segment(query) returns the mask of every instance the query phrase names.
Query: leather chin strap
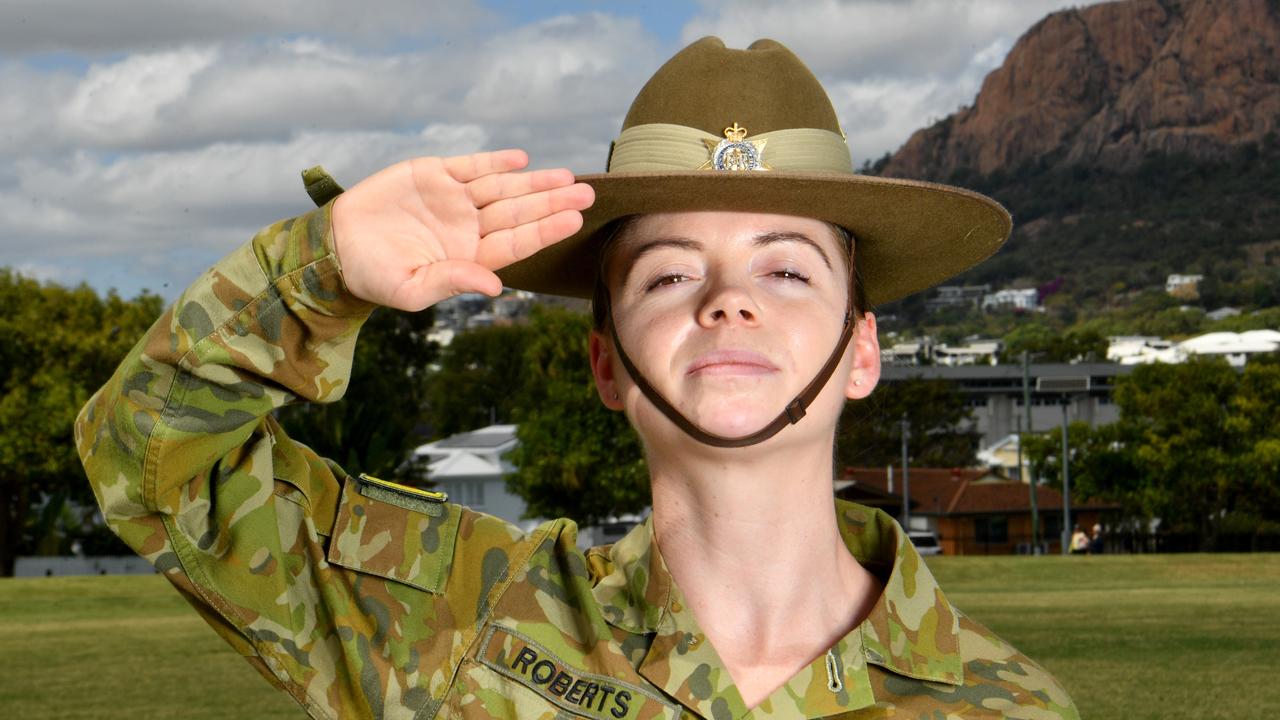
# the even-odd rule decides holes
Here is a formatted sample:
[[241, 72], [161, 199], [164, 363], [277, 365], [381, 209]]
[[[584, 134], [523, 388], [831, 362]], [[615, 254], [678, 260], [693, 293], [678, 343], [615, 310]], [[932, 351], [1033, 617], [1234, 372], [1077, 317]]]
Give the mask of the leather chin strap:
[[707, 432], [683, 416], [645, 379], [625, 352], [613, 321], [613, 304], [610, 300], [608, 324], [615, 350], [625, 369], [644, 396], [672, 422], [692, 438], [704, 444], [716, 447], [732, 448], [752, 446], [771, 438], [788, 425], [797, 423], [805, 415], [807, 409], [817, 397], [839, 364], [852, 337], [854, 326], [854, 277], [852, 263], [850, 261], [849, 290], [843, 329], [835, 348], [819, 372], [797, 397], [793, 399], [775, 419], [755, 433], [735, 438], [722, 436]]

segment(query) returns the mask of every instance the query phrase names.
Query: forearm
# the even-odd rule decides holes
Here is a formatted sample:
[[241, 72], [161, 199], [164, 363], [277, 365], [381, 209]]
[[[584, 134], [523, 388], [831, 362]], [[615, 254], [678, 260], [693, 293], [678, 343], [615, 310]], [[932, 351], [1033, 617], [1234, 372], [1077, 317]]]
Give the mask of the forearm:
[[265, 418], [276, 408], [293, 400], [333, 401], [345, 393], [356, 335], [372, 306], [347, 293], [337, 264], [327, 206], [300, 217], [276, 223], [214, 266], [192, 285], [136, 345], [107, 384], [85, 405], [76, 424], [79, 453], [108, 518], [179, 512], [183, 487], [244, 446], [256, 432], [273, 434]]

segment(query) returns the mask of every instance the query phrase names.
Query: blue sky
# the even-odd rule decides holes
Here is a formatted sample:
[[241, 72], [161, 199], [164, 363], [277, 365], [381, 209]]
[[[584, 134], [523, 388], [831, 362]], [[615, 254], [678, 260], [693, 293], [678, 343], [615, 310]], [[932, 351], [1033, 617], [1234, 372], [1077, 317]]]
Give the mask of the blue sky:
[[308, 210], [297, 172], [321, 163], [347, 184], [407, 156], [464, 152], [513, 145], [528, 149], [536, 166], [566, 166], [577, 172], [599, 171], [628, 104], [651, 73], [683, 44], [710, 33], [739, 48], [760, 37], [774, 37], [790, 46], [821, 78], [848, 132], [855, 163], [895, 150], [915, 131], [972, 101], [986, 73], [998, 66], [1019, 35], [1046, 14], [1070, 4], [1061, 0], [810, 0], [805, 3], [758, 0], [647, 1], [383, 0], [375, 5], [325, 0], [232, 1], [176, 3], [166, 0], [8, 0], [0, 33], [0, 264], [48, 281], [115, 289], [129, 297], [146, 287], [171, 299], [204, 269], [271, 221]]

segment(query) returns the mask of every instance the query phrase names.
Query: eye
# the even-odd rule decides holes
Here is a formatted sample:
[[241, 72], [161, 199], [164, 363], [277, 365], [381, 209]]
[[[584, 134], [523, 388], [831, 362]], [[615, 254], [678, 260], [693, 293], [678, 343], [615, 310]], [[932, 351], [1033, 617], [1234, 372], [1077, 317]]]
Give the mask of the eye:
[[797, 281], [802, 282], [807, 284], [810, 280], [809, 277], [795, 270], [789, 269], [782, 269], [770, 273], [770, 276], [780, 278], [786, 280]]
[[649, 283], [644, 290], [651, 291], [662, 286], [672, 285], [688, 281], [690, 277], [686, 275], [678, 273], [668, 273], [658, 277]]

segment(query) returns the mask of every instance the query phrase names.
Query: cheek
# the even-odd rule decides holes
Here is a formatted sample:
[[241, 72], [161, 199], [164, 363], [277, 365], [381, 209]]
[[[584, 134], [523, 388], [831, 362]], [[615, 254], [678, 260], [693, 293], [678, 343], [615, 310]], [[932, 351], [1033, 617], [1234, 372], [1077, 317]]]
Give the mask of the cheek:
[[619, 309], [615, 321], [620, 340], [629, 357], [642, 369], [666, 368], [671, 362], [677, 349], [691, 331], [691, 323], [684, 318], [684, 314], [666, 310], [654, 312], [644, 310]]

